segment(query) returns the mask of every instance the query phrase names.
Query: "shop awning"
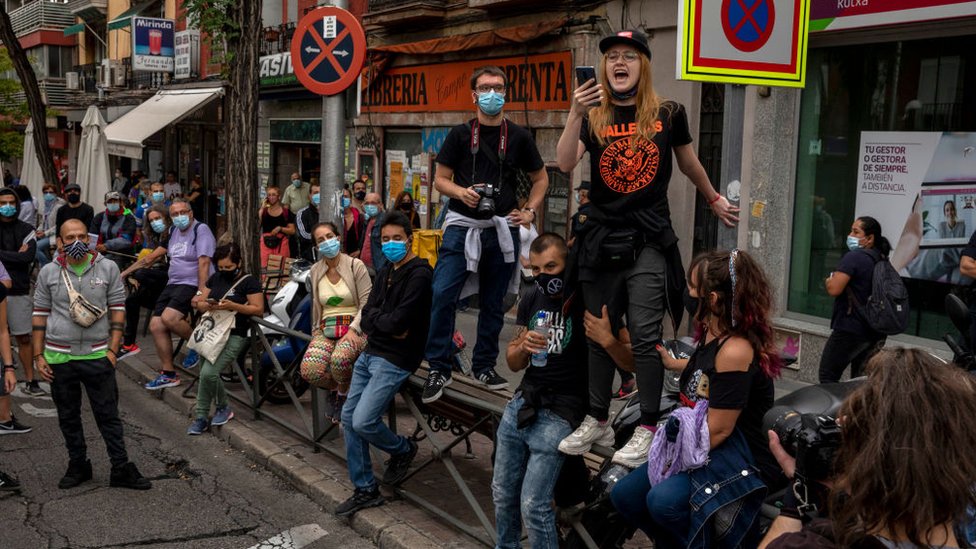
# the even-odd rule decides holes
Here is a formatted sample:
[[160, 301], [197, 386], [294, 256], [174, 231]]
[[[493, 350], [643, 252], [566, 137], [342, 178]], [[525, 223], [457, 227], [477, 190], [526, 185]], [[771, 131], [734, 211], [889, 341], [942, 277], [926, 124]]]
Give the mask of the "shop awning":
[[105, 132], [108, 143], [108, 152], [112, 155], [141, 159], [143, 155], [143, 142], [157, 132], [170, 125], [176, 123], [224, 93], [221, 87], [214, 88], [196, 88], [163, 90], [107, 126]]
[[107, 23], [107, 30], [116, 30], [130, 26], [132, 17], [142, 14], [142, 12], [158, 2], [158, 0], [148, 0], [135, 5], [134, 5]]
[[71, 36], [83, 32], [85, 29], [85, 23], [78, 23], [73, 25], [66, 27], [63, 31], [64, 36]]

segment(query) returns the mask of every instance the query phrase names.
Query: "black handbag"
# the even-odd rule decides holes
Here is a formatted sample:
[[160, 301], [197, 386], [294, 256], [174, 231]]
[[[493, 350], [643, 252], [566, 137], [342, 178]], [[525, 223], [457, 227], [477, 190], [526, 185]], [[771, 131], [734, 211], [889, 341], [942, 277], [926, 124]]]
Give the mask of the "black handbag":
[[267, 234], [263, 236], [263, 241], [265, 246], [270, 249], [277, 249], [281, 245], [282, 241], [282, 237], [275, 235]]
[[600, 266], [606, 269], [619, 269], [631, 267], [636, 261], [645, 244], [644, 236], [640, 231], [628, 228], [615, 229], [604, 237], [600, 245]]

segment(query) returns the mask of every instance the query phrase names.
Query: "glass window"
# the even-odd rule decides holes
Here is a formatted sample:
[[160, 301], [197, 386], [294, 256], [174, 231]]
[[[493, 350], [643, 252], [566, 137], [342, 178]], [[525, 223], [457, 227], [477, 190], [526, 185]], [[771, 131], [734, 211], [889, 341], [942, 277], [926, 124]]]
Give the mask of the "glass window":
[[[809, 53], [807, 83], [801, 99], [791, 265], [788, 300], [788, 310], [829, 318], [834, 299], [826, 294], [823, 280], [835, 268], [845, 249], [845, 238], [855, 217], [860, 137], [862, 131], [976, 132], [976, 49], [971, 47], [975, 36], [958, 37], [812, 49]], [[944, 282], [905, 278], [911, 296], [912, 322], [907, 333], [936, 339], [952, 328], [943, 311], [943, 299], [954, 285]], [[904, 227], [883, 227], [883, 233], [895, 246]]]

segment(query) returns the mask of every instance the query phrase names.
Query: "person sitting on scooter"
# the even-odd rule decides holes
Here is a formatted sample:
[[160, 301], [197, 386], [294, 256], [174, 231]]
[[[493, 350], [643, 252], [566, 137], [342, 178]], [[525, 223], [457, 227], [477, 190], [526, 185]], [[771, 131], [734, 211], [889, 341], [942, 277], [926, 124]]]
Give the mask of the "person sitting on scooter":
[[[833, 461], [834, 476], [820, 508], [829, 508], [829, 518], [818, 517], [804, 524], [795, 509], [783, 508], [759, 548], [781, 549], [851, 547], [870, 549], [921, 547], [972, 547], [972, 513], [976, 506], [976, 462], [971, 455], [976, 443], [976, 432], [971, 423], [976, 414], [976, 387], [971, 376], [954, 364], [945, 364], [922, 350], [897, 348], [879, 351], [867, 362], [867, 381], [848, 396], [837, 414], [842, 436]], [[797, 472], [797, 460], [785, 452], [776, 433], [769, 431], [769, 446], [788, 478]]]
[[312, 295], [312, 339], [303, 358], [300, 370], [302, 377], [314, 385], [337, 392], [330, 397], [334, 400], [335, 415], [336, 419], [351, 381], [353, 366], [367, 343], [360, 325], [363, 308], [367, 302], [372, 285], [368, 270], [363, 262], [340, 251], [341, 245], [336, 226], [330, 222], [322, 222], [313, 227], [311, 233], [317, 247], [319, 259], [309, 273]]
[[[218, 269], [209, 279], [200, 294], [191, 299], [191, 304], [202, 313], [221, 310], [235, 312], [235, 324], [226, 343], [216, 360], [212, 363], [201, 355], [201, 368], [198, 381], [196, 408], [196, 418], [187, 430], [187, 435], [200, 435], [211, 426], [223, 425], [233, 418], [224, 384], [219, 374], [226, 367], [234, 362], [248, 343], [249, 316], [261, 316], [264, 312], [264, 294], [259, 278], [241, 272], [241, 250], [238, 244], [232, 242], [217, 247], [213, 257]], [[217, 406], [212, 420], [207, 421], [212, 401]]]
[[[652, 538], [659, 549], [693, 546], [712, 547], [749, 547], [758, 542], [758, 515], [767, 486], [780, 484], [779, 468], [769, 451], [762, 427], [763, 415], [771, 408], [774, 396], [773, 379], [782, 367], [776, 350], [770, 318], [772, 296], [769, 281], [754, 259], [745, 252], [734, 250], [708, 253], [695, 259], [689, 270], [689, 294], [699, 302], [694, 317], [699, 335], [697, 348], [690, 359], [673, 359], [660, 344], [656, 347], [666, 368], [680, 372], [681, 401], [696, 414], [708, 415], [676, 424], [675, 411], [664, 429], [667, 435], [651, 445], [652, 458], [658, 445], [673, 440], [697, 442], [691, 453], [696, 459], [682, 467], [652, 459], [647, 467], [639, 467], [615, 485], [610, 498], [622, 515]], [[738, 506], [729, 521], [712, 521], [720, 509]], [[666, 468], [671, 475], [661, 479]], [[713, 492], [712, 485], [724, 488]], [[672, 440], [674, 428], [680, 429]]]
[[[584, 333], [582, 300], [574, 290], [564, 287], [564, 273], [568, 252], [565, 240], [555, 233], [544, 233], [530, 243], [529, 261], [535, 281], [526, 291], [518, 306], [516, 334], [507, 347], [507, 364], [513, 372], [526, 370], [521, 384], [504, 411], [496, 436], [496, 451], [492, 489], [495, 507], [498, 548], [519, 548], [523, 521], [532, 547], [558, 547], [558, 535], [552, 503], [553, 491], [565, 456], [557, 450], [559, 442], [575, 428], [583, 418], [587, 397], [586, 339]], [[540, 320], [549, 326], [545, 336], [537, 331]]]

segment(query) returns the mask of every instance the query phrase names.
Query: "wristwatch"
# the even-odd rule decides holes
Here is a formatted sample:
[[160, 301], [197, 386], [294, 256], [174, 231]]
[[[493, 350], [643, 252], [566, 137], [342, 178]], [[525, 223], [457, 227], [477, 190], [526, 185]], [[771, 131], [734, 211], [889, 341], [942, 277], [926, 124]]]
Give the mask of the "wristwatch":
[[536, 211], [534, 208], [528, 207], [524, 207], [526, 208], [522, 208], [522, 211], [528, 211], [532, 213], [533, 215], [533, 221], [535, 220], [537, 216]]
[[203, 294], [204, 293], [200, 290], [198, 290], [195, 294], [195, 296], [202, 296]]

